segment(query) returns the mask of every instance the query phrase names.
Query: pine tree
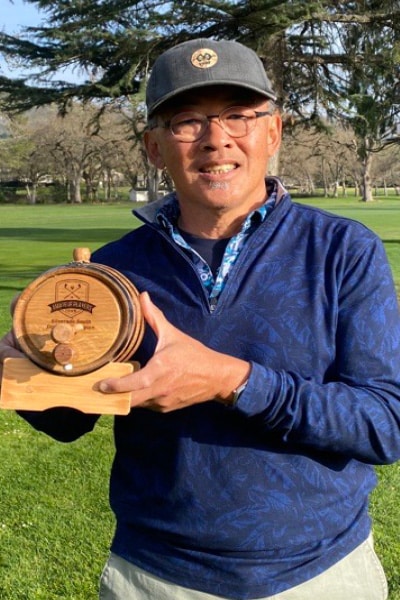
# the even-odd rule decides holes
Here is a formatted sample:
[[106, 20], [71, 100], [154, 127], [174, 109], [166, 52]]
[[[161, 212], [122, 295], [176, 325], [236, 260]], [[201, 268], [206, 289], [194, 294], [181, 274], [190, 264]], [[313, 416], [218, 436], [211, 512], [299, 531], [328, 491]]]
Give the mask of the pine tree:
[[[236, 39], [255, 49], [260, 56], [279, 93], [280, 102], [288, 118], [287, 123], [308, 122], [311, 128], [325, 126], [328, 118], [344, 120], [354, 129], [359, 157], [366, 171], [364, 196], [367, 200], [368, 170], [372, 155], [387, 144], [397, 142], [396, 130], [399, 104], [399, 66], [400, 0], [362, 0], [349, 2], [317, 0], [306, 2], [299, 0], [209, 0], [205, 1], [113, 0], [25, 0], [41, 9], [45, 16], [44, 24], [38, 27], [27, 27], [19, 37], [0, 33], [0, 54], [29, 68], [29, 78], [0, 77], [0, 108], [16, 112], [55, 102], [64, 114], [74, 100], [99, 102], [99, 106], [108, 102], [135, 97], [135, 105], [140, 108], [147, 76], [155, 57], [171, 45], [196, 37]], [[77, 82], [71, 83], [62, 78], [64, 68], [76, 69]]]

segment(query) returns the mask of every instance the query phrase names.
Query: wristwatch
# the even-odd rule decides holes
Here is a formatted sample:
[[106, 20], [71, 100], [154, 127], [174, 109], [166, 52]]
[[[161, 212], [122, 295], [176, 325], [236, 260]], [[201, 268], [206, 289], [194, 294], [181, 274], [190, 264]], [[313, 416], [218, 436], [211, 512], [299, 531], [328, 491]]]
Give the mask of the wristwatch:
[[248, 379], [232, 392], [232, 396], [231, 403], [230, 401], [231, 406], [235, 406], [241, 394], [242, 394], [246, 387], [248, 383]]

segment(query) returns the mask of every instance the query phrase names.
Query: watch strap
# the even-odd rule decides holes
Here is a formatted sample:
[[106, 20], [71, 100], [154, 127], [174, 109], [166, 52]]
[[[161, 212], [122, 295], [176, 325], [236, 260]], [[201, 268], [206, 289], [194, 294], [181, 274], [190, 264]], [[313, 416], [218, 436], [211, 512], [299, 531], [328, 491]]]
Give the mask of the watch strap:
[[248, 378], [246, 381], [239, 386], [234, 390], [233, 389], [231, 400], [231, 406], [235, 406], [236, 402], [237, 403], [240, 396], [246, 388], [246, 387], [248, 383]]

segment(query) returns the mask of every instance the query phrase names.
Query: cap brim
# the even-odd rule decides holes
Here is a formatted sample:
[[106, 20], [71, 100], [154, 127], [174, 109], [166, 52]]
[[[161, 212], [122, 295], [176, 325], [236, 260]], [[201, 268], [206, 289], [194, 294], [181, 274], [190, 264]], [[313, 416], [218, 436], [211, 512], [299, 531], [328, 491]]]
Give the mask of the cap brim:
[[157, 101], [152, 104], [148, 109], [148, 117], [151, 117], [154, 112], [164, 104], [170, 100], [181, 94], [195, 89], [222, 86], [236, 87], [254, 92], [275, 102], [277, 98], [273, 91], [263, 90], [256, 86], [240, 82], [241, 83], [230, 80], [225, 80], [193, 83], [187, 86], [183, 86], [177, 90], [173, 90], [171, 93], [167, 94]]

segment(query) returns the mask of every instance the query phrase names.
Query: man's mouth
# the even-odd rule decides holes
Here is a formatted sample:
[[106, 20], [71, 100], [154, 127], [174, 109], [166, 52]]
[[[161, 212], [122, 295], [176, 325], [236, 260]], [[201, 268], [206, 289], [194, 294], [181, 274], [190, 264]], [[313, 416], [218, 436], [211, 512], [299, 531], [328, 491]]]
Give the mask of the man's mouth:
[[201, 169], [201, 172], [211, 174], [225, 174], [230, 172], [235, 169], [236, 169], [237, 165], [233, 163], [227, 163], [229, 164], [211, 166], [205, 167]]

